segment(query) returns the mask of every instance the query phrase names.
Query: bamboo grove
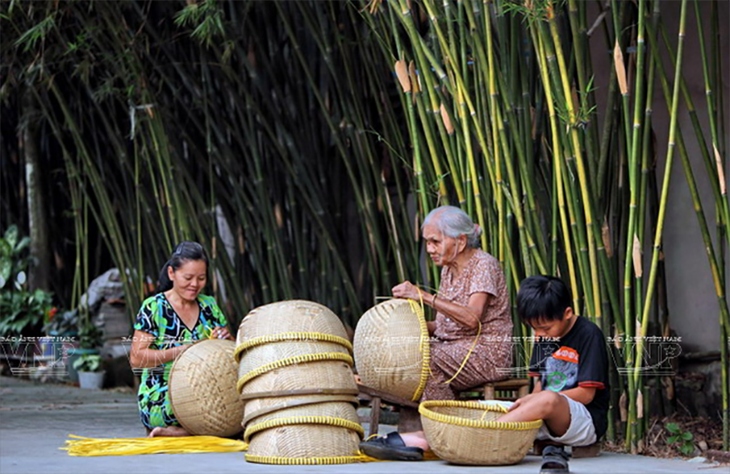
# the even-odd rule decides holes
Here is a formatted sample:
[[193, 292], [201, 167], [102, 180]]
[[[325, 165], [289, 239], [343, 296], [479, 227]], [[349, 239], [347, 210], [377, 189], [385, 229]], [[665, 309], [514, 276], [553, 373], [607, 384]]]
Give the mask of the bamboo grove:
[[[94, 274], [94, 259], [104, 252], [123, 273], [131, 313], [176, 241], [198, 239], [211, 250], [214, 291], [235, 323], [254, 306], [281, 299], [304, 298], [327, 304], [353, 328], [359, 315], [405, 277], [431, 288], [438, 286], [436, 270], [422, 269], [417, 217], [439, 204], [459, 204], [484, 227], [483, 247], [502, 261], [513, 295], [523, 277], [540, 272], [561, 275], [573, 290], [576, 310], [596, 321], [610, 338], [614, 360], [611, 439], [623, 439], [632, 452], [642, 451], [651, 390], [660, 394], [669, 381], [643, 373], [646, 337], [670, 335], [662, 243], [673, 166], [682, 168], [716, 291], [722, 365], [724, 448], [728, 447], [728, 342], [730, 335], [725, 276], [729, 210], [725, 186], [726, 131], [720, 72], [722, 55], [716, 2], [681, 0], [677, 30], [669, 27], [661, 14], [667, 2], [642, 0], [633, 2], [442, 0], [247, 2], [202, 1], [44, 2], [11, 1], [2, 3], [3, 112], [15, 110], [18, 127], [38, 128], [41, 166], [51, 187], [50, 222], [70, 241], [73, 305]], [[706, 117], [698, 116], [686, 83], [687, 74], [701, 74], [706, 88]], [[701, 72], [683, 68], [685, 36], [696, 35], [701, 47]], [[714, 202], [709, 210], [699, 198], [697, 173], [709, 178]], [[704, 168], [689, 159], [688, 142], [700, 148]], [[657, 130], [656, 114], [669, 117], [667, 130]], [[691, 130], [679, 127], [680, 114], [690, 115]], [[12, 143], [3, 142], [3, 153], [19, 152]], [[13, 197], [3, 177], [3, 200]], [[598, 58], [596, 47], [612, 52]]]

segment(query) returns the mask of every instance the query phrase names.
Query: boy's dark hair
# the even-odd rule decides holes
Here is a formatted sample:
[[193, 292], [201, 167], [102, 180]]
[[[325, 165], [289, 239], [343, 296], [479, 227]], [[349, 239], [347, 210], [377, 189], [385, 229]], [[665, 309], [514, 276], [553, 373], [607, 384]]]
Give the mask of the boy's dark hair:
[[569, 289], [561, 279], [552, 276], [539, 275], [526, 278], [522, 282], [516, 298], [518, 315], [525, 324], [531, 325], [531, 323], [539, 320], [546, 321], [562, 320], [566, 309], [571, 306], [572, 297]]
[[202, 245], [196, 242], [188, 241], [183, 241], [175, 247], [170, 258], [163, 266], [159, 275], [159, 281], [156, 293], [164, 292], [172, 288], [173, 284], [168, 275], [168, 266], [176, 270], [182, 266], [182, 264], [188, 261], [196, 261], [201, 260], [205, 262], [207, 268], [208, 260], [206, 252]]

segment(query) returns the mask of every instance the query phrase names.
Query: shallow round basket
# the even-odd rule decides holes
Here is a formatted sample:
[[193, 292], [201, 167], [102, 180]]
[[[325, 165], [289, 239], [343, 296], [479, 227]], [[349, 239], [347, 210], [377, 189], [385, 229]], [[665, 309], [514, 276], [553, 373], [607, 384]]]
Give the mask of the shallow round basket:
[[277, 397], [258, 398], [254, 398], [247, 401], [244, 408], [244, 415], [242, 423], [245, 429], [248, 422], [271, 413], [298, 407], [304, 407], [318, 404], [344, 402], [356, 407], [359, 405], [359, 400], [355, 395], [347, 394], [306, 394], [302, 395], [293, 395]]
[[236, 387], [240, 392], [242, 398], [246, 399], [270, 396], [275, 393], [297, 391], [302, 394], [312, 394], [330, 391], [334, 393], [349, 393], [356, 394], [358, 391], [351, 365], [348, 361], [335, 358], [344, 354], [335, 353], [328, 356], [325, 352], [323, 354], [328, 357], [310, 362], [302, 362], [281, 367], [271, 368], [254, 377], [250, 377], [251, 372], [240, 374]]
[[354, 334], [353, 351], [357, 371], [364, 385], [414, 401], [419, 401], [427, 380], [429, 371], [429, 336], [422, 309], [416, 301], [402, 299], [392, 299], [378, 304], [363, 314], [358, 323]]
[[274, 411], [258, 416], [246, 420], [247, 429], [244, 432], [244, 441], [249, 442], [252, 435], [257, 431], [257, 427], [264, 427], [272, 424], [276, 424], [280, 420], [293, 420], [297, 419], [301, 420], [327, 418], [328, 419], [337, 419], [349, 422], [342, 424], [347, 424], [352, 430], [358, 432], [362, 438], [364, 431], [361, 426], [355, 405], [349, 402], [333, 401], [327, 401], [325, 402], [315, 403], [289, 407]]
[[439, 458], [455, 464], [478, 465], [508, 465], [520, 462], [532, 446], [542, 421], [520, 422], [499, 422], [495, 420], [508, 410], [502, 406], [477, 402], [459, 401], [432, 400], [420, 403], [419, 411], [425, 436], [432, 450]]
[[250, 425], [248, 429], [261, 429], [250, 435], [249, 446], [245, 458], [247, 462], [294, 465], [331, 464], [359, 462], [358, 450], [361, 434], [351, 422], [335, 418], [309, 419], [274, 420], [268, 427]]
[[342, 322], [337, 315], [325, 306], [315, 302], [304, 300], [288, 300], [260, 306], [250, 311], [243, 319], [239, 326], [236, 342], [237, 346], [246, 345], [257, 342], [263, 343], [267, 342], [267, 337], [276, 336], [279, 341], [282, 334], [287, 334], [296, 339], [317, 339], [316, 335], [324, 334], [336, 338], [344, 344], [349, 345], [348, 335]]
[[298, 361], [305, 359], [314, 354], [342, 354], [341, 360], [351, 361], [349, 348], [333, 342], [311, 341], [282, 341], [280, 342], [271, 342], [247, 349], [240, 354], [239, 369], [239, 377], [243, 377], [248, 373], [266, 372], [265, 368], [269, 367], [273, 368], [277, 366], [295, 365]]
[[240, 432], [243, 413], [243, 404], [236, 390], [237, 372], [237, 365], [233, 357], [235, 342], [221, 339], [202, 340], [190, 346], [176, 359], [171, 368], [168, 387], [171, 406], [176, 417], [183, 428], [193, 435], [230, 436]]

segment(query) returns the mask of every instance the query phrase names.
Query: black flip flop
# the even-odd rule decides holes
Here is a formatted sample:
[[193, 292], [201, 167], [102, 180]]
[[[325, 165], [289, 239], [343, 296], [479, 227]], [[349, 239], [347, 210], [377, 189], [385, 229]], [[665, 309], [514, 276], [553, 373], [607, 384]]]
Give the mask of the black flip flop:
[[408, 461], [419, 461], [423, 459], [423, 449], [416, 447], [412, 447], [406, 446], [401, 436], [396, 432], [392, 432], [384, 437], [380, 437], [367, 441], [361, 442], [359, 446], [362, 452], [371, 457], [383, 460]]
[[543, 451], [543, 461], [541, 467], [540, 474], [569, 474], [568, 459], [569, 457], [562, 447], [558, 446], [546, 446]]

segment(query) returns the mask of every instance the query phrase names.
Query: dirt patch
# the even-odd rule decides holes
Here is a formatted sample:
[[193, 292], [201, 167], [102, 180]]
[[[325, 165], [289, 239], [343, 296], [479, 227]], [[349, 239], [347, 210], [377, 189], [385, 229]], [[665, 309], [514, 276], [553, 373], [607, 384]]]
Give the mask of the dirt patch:
[[[674, 458], [681, 457], [688, 458], [700, 456], [722, 463], [730, 463], [730, 452], [722, 450], [722, 421], [713, 418], [673, 415], [669, 417], [654, 417], [650, 422], [643, 448], [639, 454], [662, 458]], [[623, 438], [614, 442], [606, 442], [603, 447], [604, 451], [627, 453]], [[684, 440], [683, 436], [690, 438], [685, 433], [691, 434], [691, 439]], [[679, 438], [672, 439], [673, 435], [679, 435]]]

